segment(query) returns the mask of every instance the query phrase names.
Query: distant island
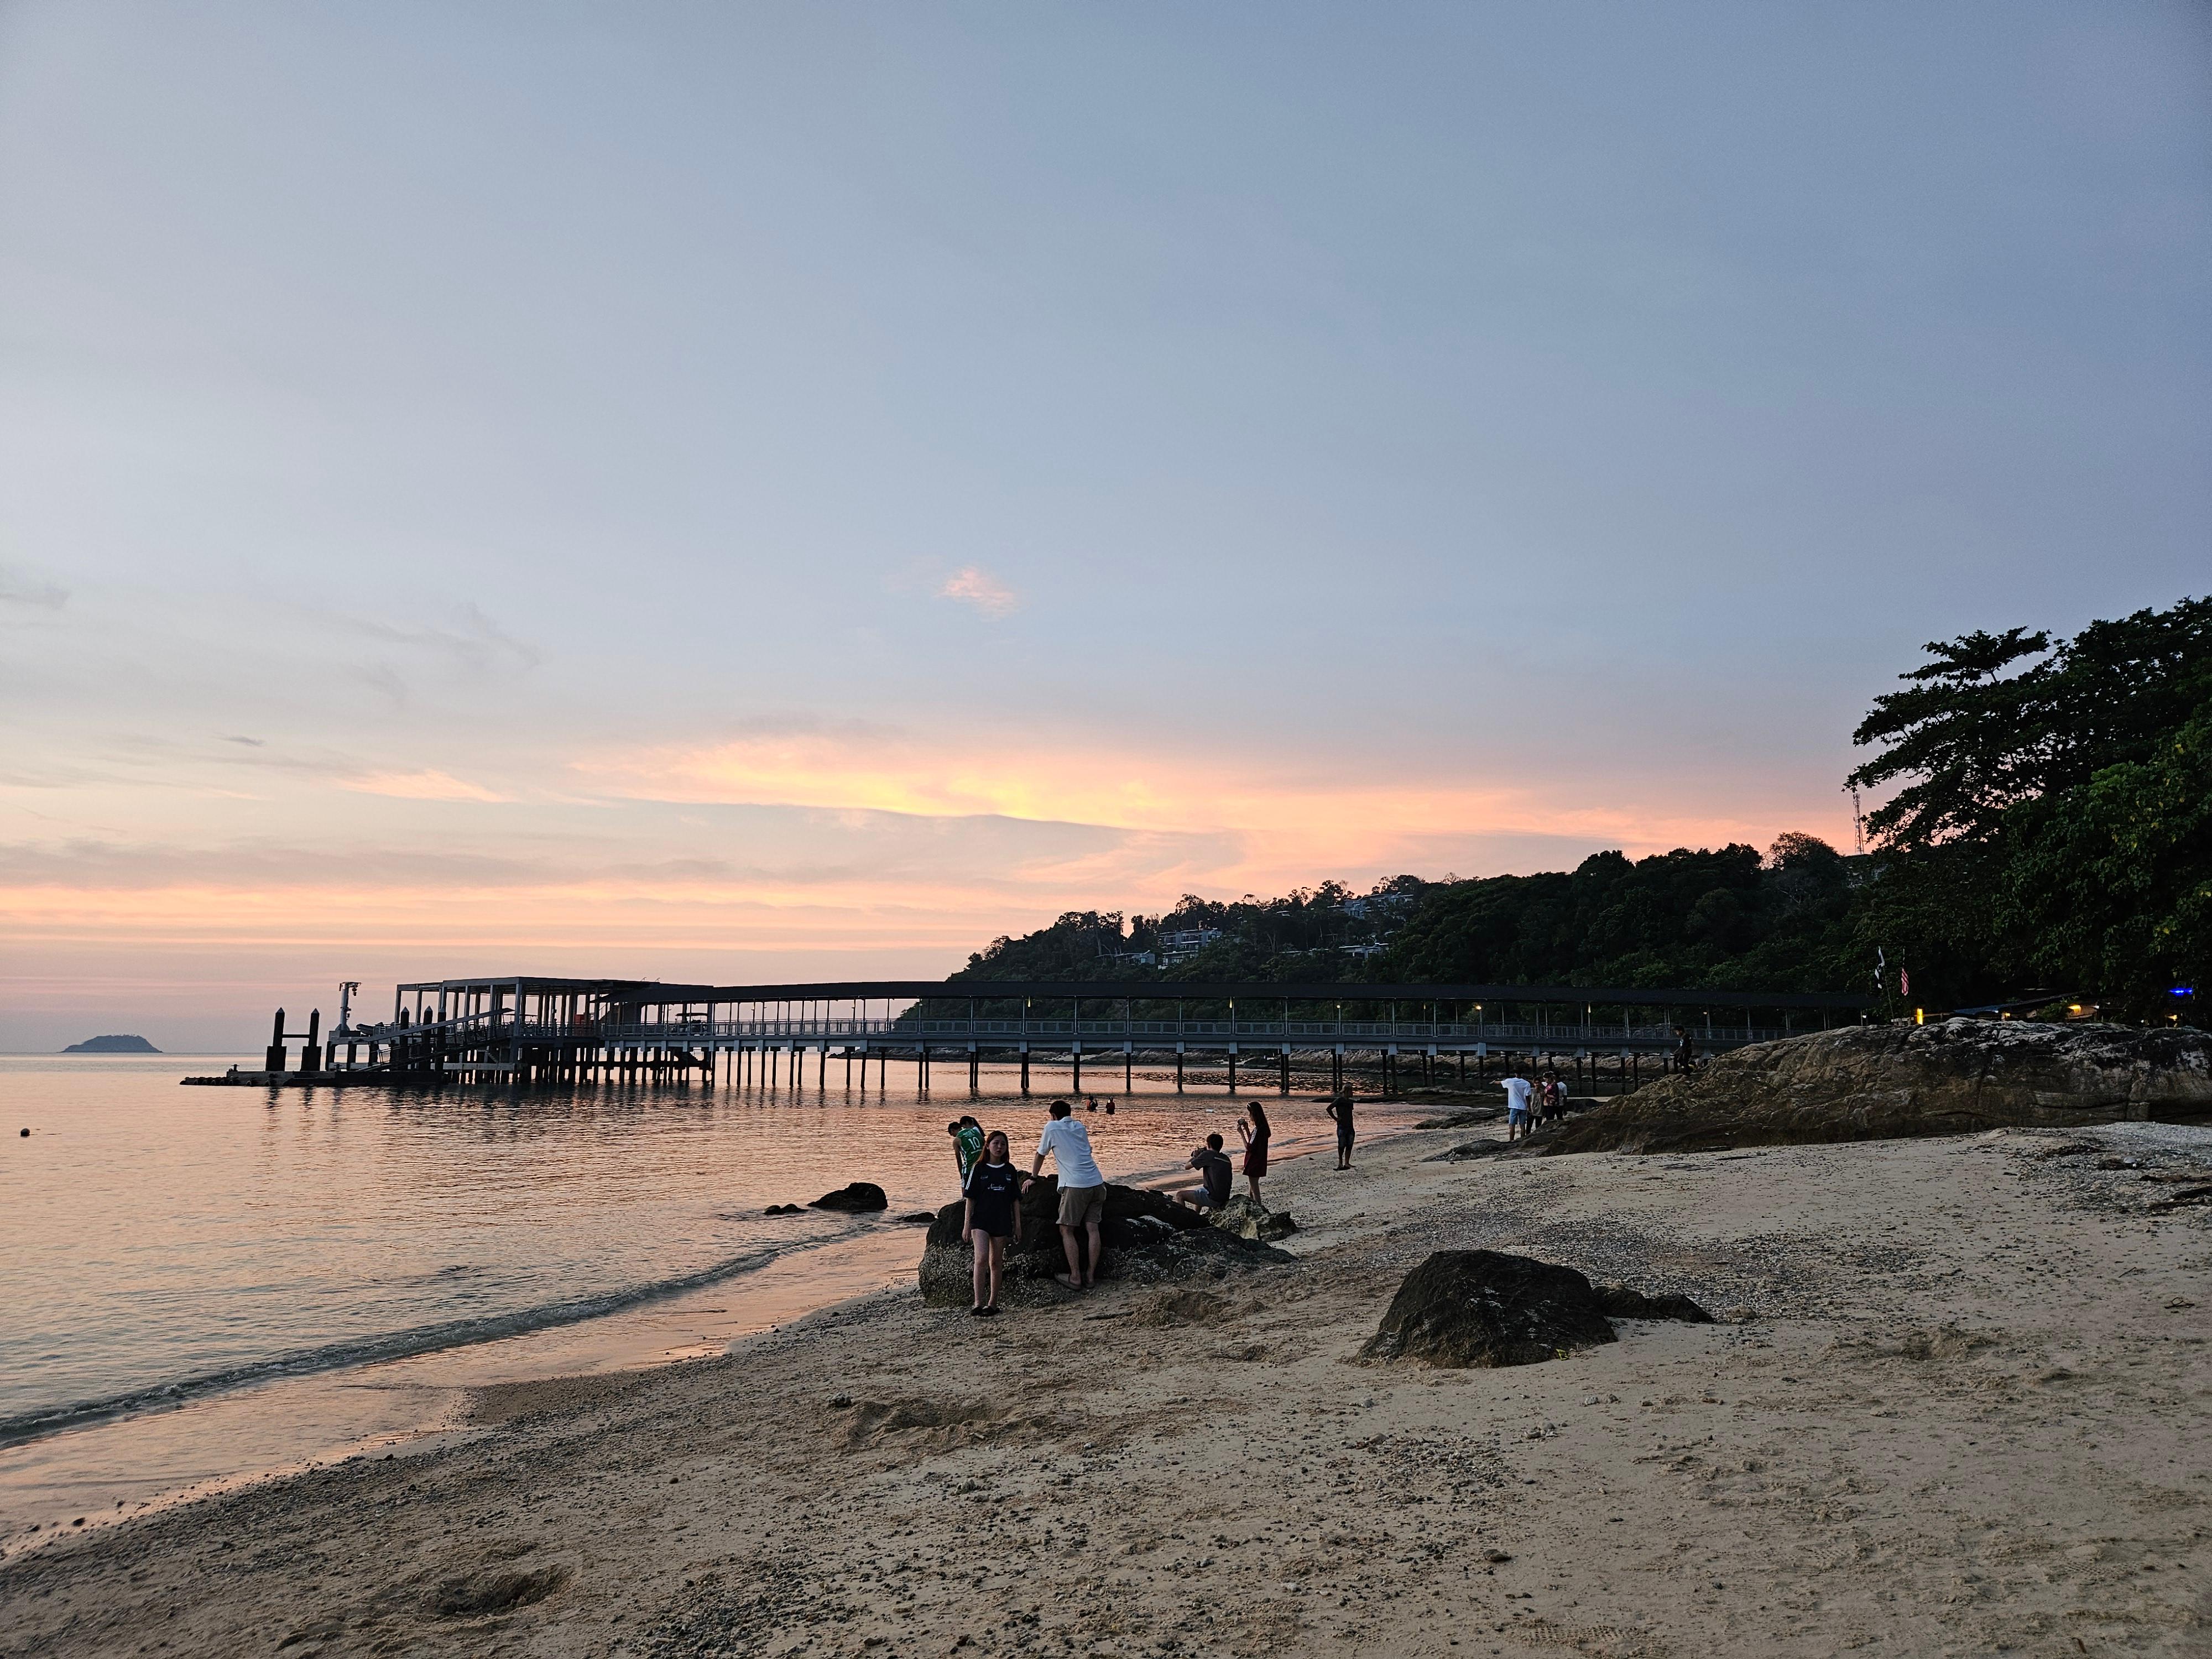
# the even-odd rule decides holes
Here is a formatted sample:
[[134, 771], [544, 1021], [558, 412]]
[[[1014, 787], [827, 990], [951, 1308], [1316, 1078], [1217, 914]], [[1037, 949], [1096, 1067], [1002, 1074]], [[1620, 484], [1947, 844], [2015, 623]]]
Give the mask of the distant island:
[[70, 1046], [61, 1052], [67, 1054], [159, 1054], [162, 1052], [142, 1036], [135, 1035], [103, 1035]]

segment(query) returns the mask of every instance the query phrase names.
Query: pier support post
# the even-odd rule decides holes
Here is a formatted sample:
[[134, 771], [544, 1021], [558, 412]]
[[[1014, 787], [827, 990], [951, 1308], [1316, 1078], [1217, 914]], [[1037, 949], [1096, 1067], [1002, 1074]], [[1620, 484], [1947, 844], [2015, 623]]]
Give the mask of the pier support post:
[[1020, 1050], [1020, 1093], [1027, 1097], [1030, 1093], [1030, 1053], [1028, 1047], [1024, 1042]]
[[1232, 1095], [1237, 1091], [1237, 1066], [1238, 1054], [1233, 1044], [1229, 1050], [1227, 1060], [1228, 1071], [1228, 1091]]
[[1291, 1086], [1291, 1050], [1288, 1045], [1285, 1045], [1280, 1051], [1280, 1074], [1279, 1092], [1285, 1097], [1289, 1094]]
[[1125, 1077], [1124, 1097], [1133, 1092], [1133, 1043], [1124, 1042]]
[[969, 1085], [971, 1097], [980, 1091], [980, 1054], [976, 1045], [971, 1042], [968, 1047], [969, 1074]]
[[1176, 1089], [1178, 1093], [1183, 1092], [1185, 1082], [1185, 1048], [1179, 1042], [1176, 1049]]

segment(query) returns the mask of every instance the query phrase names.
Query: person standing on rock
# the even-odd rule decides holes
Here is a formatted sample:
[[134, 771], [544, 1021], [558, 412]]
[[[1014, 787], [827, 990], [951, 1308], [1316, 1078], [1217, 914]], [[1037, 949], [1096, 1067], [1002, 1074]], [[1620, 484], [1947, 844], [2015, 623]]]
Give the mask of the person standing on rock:
[[1517, 1138], [1525, 1139], [1532, 1133], [1531, 1103], [1532, 1085], [1528, 1078], [1516, 1072], [1505, 1077], [1501, 1085], [1507, 1097], [1508, 1145]]
[[1326, 1108], [1327, 1115], [1336, 1122], [1338, 1170], [1350, 1170], [1355, 1136], [1354, 1115], [1356, 1101], [1348, 1090], [1336, 1095]]
[[[1054, 1157], [1059, 1184], [1059, 1224], [1069, 1271], [1055, 1280], [1075, 1290], [1095, 1284], [1101, 1263], [1106, 1186], [1092, 1153], [1086, 1127], [1071, 1116], [1066, 1101], [1054, 1100], [1033, 1163], [1032, 1175], [1041, 1173], [1045, 1156]], [[1088, 1274], [1078, 1246], [1078, 1232], [1086, 1233]]]
[[985, 1137], [976, 1120], [971, 1115], [963, 1115], [956, 1122], [948, 1124], [947, 1132], [953, 1140], [958, 1174], [963, 1190], [971, 1170], [984, 1153]]
[[1237, 1127], [1244, 1149], [1243, 1171], [1253, 1206], [1264, 1211], [1267, 1207], [1260, 1194], [1259, 1181], [1267, 1175], [1268, 1151], [1272, 1131], [1263, 1107], [1255, 1098], [1248, 1107], [1248, 1118], [1240, 1117]]
[[1223, 1138], [1218, 1132], [1208, 1134], [1205, 1145], [1194, 1150], [1188, 1166], [1200, 1172], [1200, 1184], [1197, 1195], [1191, 1201], [1200, 1207], [1218, 1211], [1227, 1205], [1235, 1177], [1231, 1164], [1223, 1149]]
[[963, 1230], [974, 1249], [972, 1315], [997, 1315], [1005, 1240], [1010, 1236], [1020, 1243], [1019, 1196], [1025, 1179], [1010, 1160], [1008, 1140], [1004, 1132], [994, 1131], [988, 1137], [983, 1157], [970, 1168], [963, 1183]]
[[1694, 1073], [1697, 1064], [1697, 1053], [1694, 1042], [1686, 1028], [1678, 1025], [1674, 1029], [1678, 1040], [1674, 1055], [1676, 1071], [1685, 1076]]

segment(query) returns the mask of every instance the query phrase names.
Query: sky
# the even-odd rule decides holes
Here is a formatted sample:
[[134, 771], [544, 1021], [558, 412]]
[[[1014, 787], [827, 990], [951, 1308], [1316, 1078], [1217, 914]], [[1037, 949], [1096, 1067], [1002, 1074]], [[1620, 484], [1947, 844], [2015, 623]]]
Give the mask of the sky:
[[547, 972], [726, 982], [946, 972], [990, 939], [1079, 908], [1137, 909], [1399, 873], [1484, 875], [1808, 830], [1848, 846], [1851, 728], [1930, 639], [2017, 623], [2057, 629], [2205, 591], [2212, 505], [2212, 12], [2191, 4], [736, 5], [33, 3], [0, 5], [0, 1049], [40, 1049], [116, 1030], [181, 1050], [258, 1042], [273, 1005], [335, 1010], [337, 981]]

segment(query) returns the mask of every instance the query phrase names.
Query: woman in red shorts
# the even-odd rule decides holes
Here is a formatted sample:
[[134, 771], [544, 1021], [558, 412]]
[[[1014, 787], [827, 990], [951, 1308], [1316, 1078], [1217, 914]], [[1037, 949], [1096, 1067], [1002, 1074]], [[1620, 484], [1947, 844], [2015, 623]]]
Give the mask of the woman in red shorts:
[[1237, 1127], [1244, 1147], [1243, 1170], [1252, 1202], [1259, 1208], [1266, 1208], [1260, 1192], [1259, 1180], [1266, 1175], [1271, 1130], [1263, 1106], [1255, 1099], [1248, 1108], [1249, 1119], [1240, 1118]]

